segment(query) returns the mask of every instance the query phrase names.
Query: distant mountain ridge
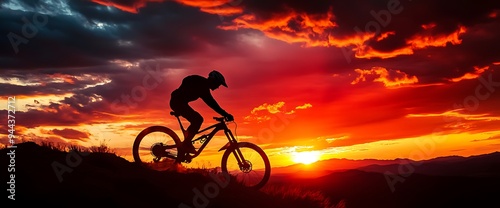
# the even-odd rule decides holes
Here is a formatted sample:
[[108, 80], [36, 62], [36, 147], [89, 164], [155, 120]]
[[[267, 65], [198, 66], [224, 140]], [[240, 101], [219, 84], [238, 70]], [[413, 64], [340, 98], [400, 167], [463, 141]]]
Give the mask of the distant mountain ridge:
[[414, 170], [411, 173], [440, 176], [500, 176], [500, 151], [487, 154], [470, 156], [466, 157], [460, 156], [456, 156], [440, 157], [433, 159], [421, 161], [411, 161], [394, 164], [380, 165], [376, 164], [358, 168], [357, 169], [369, 172], [373, 172], [384, 173], [389, 172], [396, 173], [401, 172], [400, 170], [401, 166], [412, 166]]
[[339, 164], [340, 161], [353, 167], [360, 166], [353, 169], [336, 169], [332, 167], [330, 171], [324, 171], [321, 175], [303, 176], [319, 166], [307, 166], [305, 170], [297, 168], [302, 166], [292, 166], [284, 170], [299, 170], [295, 173], [274, 175], [271, 182], [279, 185], [288, 183], [292, 180], [295, 185], [305, 189], [318, 190], [331, 197], [332, 201], [345, 200], [346, 207], [353, 208], [377, 207], [388, 208], [405, 208], [410, 207], [419, 208], [424, 207], [428, 208], [457, 207], [500, 207], [500, 202], [498, 198], [498, 189], [500, 185], [500, 152], [496, 152], [488, 154], [465, 157], [457, 156], [443, 157], [422, 161], [415, 161], [400, 159], [389, 161], [369, 161], [379, 163], [363, 166], [366, 161], [353, 161], [342, 159], [323, 161], [322, 165], [329, 164]]
[[319, 161], [308, 165], [300, 164], [296, 164], [288, 166], [275, 168], [273, 170], [273, 175], [284, 175], [295, 174], [300, 178], [313, 178], [323, 176], [333, 172], [354, 169], [362, 170], [368, 172], [375, 172], [382, 173], [387, 172], [398, 173], [400, 166], [410, 165], [415, 167], [415, 173], [434, 175], [459, 176], [465, 176], [487, 174], [500, 174], [500, 152], [494, 152], [487, 154], [470, 156], [466, 157], [462, 156], [444, 156], [426, 160], [418, 161], [401, 158], [390, 160], [364, 159], [360, 160], [344, 159], [331, 159]]

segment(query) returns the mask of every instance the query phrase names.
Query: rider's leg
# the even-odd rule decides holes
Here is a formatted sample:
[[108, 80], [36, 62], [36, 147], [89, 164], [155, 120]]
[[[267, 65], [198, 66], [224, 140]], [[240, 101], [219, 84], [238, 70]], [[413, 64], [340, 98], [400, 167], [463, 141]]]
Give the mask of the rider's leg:
[[176, 93], [172, 93], [172, 97], [170, 101], [170, 107], [175, 111], [178, 113], [183, 117], [190, 122], [190, 124], [186, 130], [188, 134], [184, 135], [184, 142], [185, 146], [189, 148], [189, 152], [193, 152], [196, 150], [195, 149], [191, 142], [194, 137], [201, 127], [201, 126], [203, 122], [203, 117], [197, 112], [189, 106], [187, 102], [186, 102], [181, 99], [177, 99], [174, 95]]
[[187, 135], [185, 139], [186, 140], [190, 142], [199, 130], [200, 129], [203, 122], [203, 117], [197, 112], [193, 110], [188, 113], [183, 115], [190, 123], [190, 124], [187, 129], [186, 128], [188, 134]]
[[203, 122], [203, 117], [197, 112], [190, 107], [189, 106], [180, 114], [190, 122], [190, 124], [186, 130], [187, 134], [185, 138], [184, 143], [190, 150], [190, 152], [194, 152], [195, 150], [192, 144], [192, 140], [199, 130], [200, 129]]

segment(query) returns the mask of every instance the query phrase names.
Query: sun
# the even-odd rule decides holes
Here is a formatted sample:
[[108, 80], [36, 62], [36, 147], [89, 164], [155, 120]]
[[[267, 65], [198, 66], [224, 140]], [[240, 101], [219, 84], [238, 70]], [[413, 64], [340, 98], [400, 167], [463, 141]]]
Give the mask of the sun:
[[292, 158], [294, 162], [298, 163], [309, 164], [313, 163], [319, 160], [320, 156], [320, 153], [317, 151], [305, 151], [301, 152], [295, 152], [292, 154]]

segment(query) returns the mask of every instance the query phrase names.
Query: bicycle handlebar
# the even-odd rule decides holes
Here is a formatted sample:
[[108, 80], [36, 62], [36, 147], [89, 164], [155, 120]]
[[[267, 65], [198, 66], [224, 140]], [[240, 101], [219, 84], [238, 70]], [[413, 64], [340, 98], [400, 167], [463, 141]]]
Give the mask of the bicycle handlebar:
[[213, 119], [219, 122], [229, 122], [229, 120], [228, 120], [224, 117], [213, 117]]

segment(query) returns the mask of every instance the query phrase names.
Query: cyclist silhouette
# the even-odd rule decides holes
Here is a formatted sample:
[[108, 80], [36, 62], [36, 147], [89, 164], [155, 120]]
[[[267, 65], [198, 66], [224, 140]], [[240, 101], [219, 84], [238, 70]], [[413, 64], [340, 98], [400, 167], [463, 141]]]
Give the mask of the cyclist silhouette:
[[171, 93], [170, 106], [172, 110], [190, 122], [190, 126], [186, 129], [187, 133], [183, 142], [184, 149], [189, 153], [195, 153], [196, 151], [191, 141], [200, 129], [203, 122], [203, 117], [189, 105], [189, 102], [194, 101], [200, 98], [210, 107], [215, 111], [221, 115], [224, 116], [227, 121], [233, 121], [233, 116], [222, 109], [213, 97], [210, 91], [218, 88], [222, 85], [227, 88], [227, 85], [223, 76], [220, 72], [214, 70], [209, 73], [207, 78], [197, 75], [190, 75], [184, 78], [179, 88], [178, 88]]

